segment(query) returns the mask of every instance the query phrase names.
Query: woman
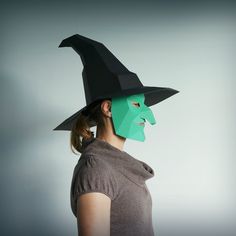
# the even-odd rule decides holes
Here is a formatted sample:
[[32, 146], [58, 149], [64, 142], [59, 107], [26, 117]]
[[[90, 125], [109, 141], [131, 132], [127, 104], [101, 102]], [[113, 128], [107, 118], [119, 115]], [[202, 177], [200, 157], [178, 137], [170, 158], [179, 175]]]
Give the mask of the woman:
[[[152, 213], [152, 199], [145, 181], [154, 176], [154, 171], [149, 165], [133, 157], [123, 150], [124, 144], [127, 138], [139, 141], [145, 141], [144, 126], [146, 119], [152, 125], [156, 123], [154, 116], [149, 106], [156, 104], [179, 92], [171, 88], [143, 86], [136, 74], [130, 71], [101, 43], [77, 34], [63, 40], [58, 47], [72, 47], [81, 57], [84, 67], [82, 74], [86, 100], [87, 105], [60, 124], [53, 130], [71, 130], [71, 149], [81, 153], [80, 159], [74, 169], [71, 187], [71, 207], [74, 214], [77, 218], [78, 232], [80, 236], [121, 236], [153, 236]], [[90, 128], [97, 125], [95, 138]]]
[[[71, 147], [82, 153], [79, 161], [74, 171], [71, 189], [71, 203], [72, 209], [77, 218], [79, 235], [95, 235], [99, 236], [114, 235], [154, 235], [152, 223], [152, 202], [150, 194], [144, 181], [154, 176], [154, 171], [145, 163], [139, 161], [123, 151], [123, 148], [126, 138], [116, 135], [113, 126], [111, 108], [111, 100], [102, 100], [91, 112], [91, 117], [80, 116], [71, 133]], [[93, 134], [89, 129], [89, 124], [88, 120], [93, 120], [97, 123], [96, 138], [94, 139]], [[80, 137], [84, 139], [80, 143]]]

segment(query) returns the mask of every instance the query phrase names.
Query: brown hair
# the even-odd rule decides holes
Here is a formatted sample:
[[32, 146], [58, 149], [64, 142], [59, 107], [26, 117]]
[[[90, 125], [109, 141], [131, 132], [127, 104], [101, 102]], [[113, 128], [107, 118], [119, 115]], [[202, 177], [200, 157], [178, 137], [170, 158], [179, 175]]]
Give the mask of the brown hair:
[[[83, 139], [87, 140], [93, 137], [93, 133], [90, 129], [90, 127], [95, 126], [103, 127], [104, 125], [103, 115], [101, 109], [101, 103], [105, 100], [112, 100], [109, 98], [106, 99], [104, 99], [97, 101], [89, 108], [84, 112], [88, 113], [86, 115], [82, 112], [81, 112], [73, 126], [71, 130], [70, 137], [70, 147], [73, 153], [77, 155], [78, 153], [82, 153], [82, 143]], [[76, 154], [75, 150], [76, 151], [78, 152]]]

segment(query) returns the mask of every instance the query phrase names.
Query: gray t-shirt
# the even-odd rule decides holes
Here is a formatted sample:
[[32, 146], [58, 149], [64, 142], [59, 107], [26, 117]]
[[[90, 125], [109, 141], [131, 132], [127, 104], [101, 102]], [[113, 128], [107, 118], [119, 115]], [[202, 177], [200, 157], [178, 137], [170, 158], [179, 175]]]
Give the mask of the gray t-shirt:
[[77, 200], [80, 195], [90, 192], [100, 192], [106, 194], [111, 200], [110, 236], [153, 236], [154, 234], [152, 220], [152, 199], [149, 191], [146, 185], [145, 181], [155, 176], [152, 168], [144, 162], [134, 158], [126, 152], [119, 149], [105, 141], [94, 137], [91, 139], [83, 142], [83, 152], [74, 169], [71, 187], [71, 207], [74, 215], [76, 216], [77, 206]]

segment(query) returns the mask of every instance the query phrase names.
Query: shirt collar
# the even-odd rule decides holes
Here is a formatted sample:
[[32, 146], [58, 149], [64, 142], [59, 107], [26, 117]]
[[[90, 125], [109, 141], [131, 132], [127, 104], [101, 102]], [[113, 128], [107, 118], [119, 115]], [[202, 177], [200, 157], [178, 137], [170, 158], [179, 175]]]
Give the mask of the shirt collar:
[[154, 175], [154, 170], [146, 163], [135, 158], [126, 152], [119, 149], [107, 142], [97, 138], [93, 137], [87, 140], [83, 140], [82, 145], [84, 151], [81, 157], [86, 156], [86, 153], [92, 155], [102, 158], [114, 165], [115, 169], [122, 173], [124, 175], [129, 178], [136, 183], [139, 184], [143, 185], [146, 180], [152, 178], [155, 174]]

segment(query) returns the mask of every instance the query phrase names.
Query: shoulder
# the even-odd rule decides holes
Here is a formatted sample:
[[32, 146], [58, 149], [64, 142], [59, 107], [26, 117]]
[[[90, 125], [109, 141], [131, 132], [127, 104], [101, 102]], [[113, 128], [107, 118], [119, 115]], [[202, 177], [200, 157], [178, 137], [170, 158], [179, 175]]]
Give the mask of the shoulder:
[[113, 170], [113, 168], [111, 168], [111, 164], [104, 158], [101, 156], [95, 154], [87, 153], [86, 154], [82, 154], [80, 158], [78, 163], [80, 167], [81, 170], [83, 168], [88, 169], [92, 169], [94, 171], [98, 171], [106, 169], [110, 171], [108, 172], [112, 172]]
[[87, 192], [101, 192], [105, 194], [111, 198], [113, 201], [116, 196], [118, 191], [118, 189], [117, 180], [116, 180], [113, 169], [108, 162], [97, 156], [89, 154], [85, 154], [87, 155], [81, 155], [80, 159], [78, 163], [78, 167], [74, 177], [76, 178], [76, 182], [77, 194], [80, 195]]

